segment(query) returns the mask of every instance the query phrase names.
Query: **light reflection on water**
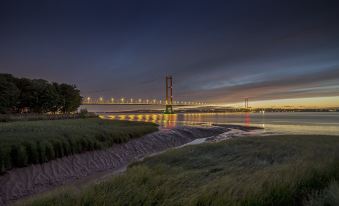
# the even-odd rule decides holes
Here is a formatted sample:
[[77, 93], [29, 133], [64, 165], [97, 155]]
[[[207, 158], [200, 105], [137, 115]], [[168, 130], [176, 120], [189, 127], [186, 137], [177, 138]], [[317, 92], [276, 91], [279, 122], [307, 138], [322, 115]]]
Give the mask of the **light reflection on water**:
[[250, 126], [257, 126], [265, 128], [266, 132], [294, 134], [324, 134], [339, 135], [339, 113], [267, 113], [263, 114], [257, 113], [196, 113], [174, 114], [169, 115], [167, 114], [108, 114], [102, 115], [106, 118], [116, 120], [144, 121], [156, 123], [167, 128], [172, 128], [176, 126], [191, 125], [212, 125], [213, 123], [222, 124], [234, 124]]

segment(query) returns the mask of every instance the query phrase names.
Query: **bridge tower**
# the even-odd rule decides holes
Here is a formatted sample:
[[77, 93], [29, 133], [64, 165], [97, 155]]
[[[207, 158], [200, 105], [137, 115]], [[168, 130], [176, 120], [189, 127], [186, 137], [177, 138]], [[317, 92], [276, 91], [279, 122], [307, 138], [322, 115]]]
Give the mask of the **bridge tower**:
[[248, 109], [249, 107], [248, 98], [245, 98], [245, 108]]
[[167, 77], [166, 75], [166, 99], [165, 112], [163, 113], [167, 114], [171, 114], [175, 113], [173, 111], [173, 106], [172, 108], [173, 102], [173, 95], [172, 84], [173, 86], [172, 76], [168, 75]]

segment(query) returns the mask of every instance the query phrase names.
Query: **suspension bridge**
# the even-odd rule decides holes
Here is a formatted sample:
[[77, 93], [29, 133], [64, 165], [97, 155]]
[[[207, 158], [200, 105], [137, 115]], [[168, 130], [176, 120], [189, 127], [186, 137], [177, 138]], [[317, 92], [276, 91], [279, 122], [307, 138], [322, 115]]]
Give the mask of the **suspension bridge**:
[[153, 99], [131, 98], [124, 98], [126, 97], [119, 98], [109, 97], [111, 98], [98, 97], [100, 98], [85, 97], [83, 100], [82, 105], [160, 105], [165, 107], [165, 113], [173, 113], [173, 106], [199, 106], [208, 105], [204, 102], [190, 101], [173, 101], [173, 80], [172, 76], [166, 76], [166, 82], [165, 86], [166, 94], [165, 99]]

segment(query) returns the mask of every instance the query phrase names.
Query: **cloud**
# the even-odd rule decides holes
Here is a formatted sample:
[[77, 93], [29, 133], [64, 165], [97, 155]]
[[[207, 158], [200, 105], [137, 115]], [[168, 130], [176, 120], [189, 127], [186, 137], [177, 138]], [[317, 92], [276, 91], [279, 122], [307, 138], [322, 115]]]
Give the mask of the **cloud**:
[[296, 98], [310, 97], [333, 96], [339, 96], [339, 88], [338, 84], [339, 80], [339, 66], [336, 67], [326, 68], [320, 71], [312, 72], [307, 73], [295, 76], [289, 75], [274, 79], [248, 83], [232, 86], [226, 86], [221, 88], [183, 93], [179, 94], [182, 96], [190, 96], [196, 99], [206, 97], [221, 102], [238, 102], [247, 97], [253, 100], [268, 100], [273, 99]]

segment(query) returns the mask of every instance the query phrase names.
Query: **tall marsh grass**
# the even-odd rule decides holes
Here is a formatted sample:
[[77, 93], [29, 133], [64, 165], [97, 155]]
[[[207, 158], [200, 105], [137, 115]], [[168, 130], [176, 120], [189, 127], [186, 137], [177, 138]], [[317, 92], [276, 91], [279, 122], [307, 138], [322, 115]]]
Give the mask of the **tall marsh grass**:
[[220, 143], [211, 143], [186, 147], [174, 150], [149, 158], [142, 162], [132, 165], [124, 174], [116, 176], [105, 182], [90, 186], [80, 191], [69, 188], [62, 192], [55, 192], [20, 203], [26, 205], [155, 205], [213, 205], [217, 206], [264, 205], [286, 206], [301, 205], [337, 205], [339, 192], [337, 181], [339, 177], [339, 136], [272, 136], [268, 137], [244, 137]]
[[61, 120], [50, 121], [46, 120], [42, 121], [20, 121], [16, 122], [0, 123], [0, 173], [13, 168], [26, 166], [31, 164], [47, 162], [47, 161], [81, 152], [95, 150], [109, 147], [116, 143], [120, 143], [128, 141], [129, 139], [138, 137], [157, 130], [157, 125], [150, 123], [137, 122], [119, 121], [104, 120], [97, 118], [89, 118], [85, 119]]

